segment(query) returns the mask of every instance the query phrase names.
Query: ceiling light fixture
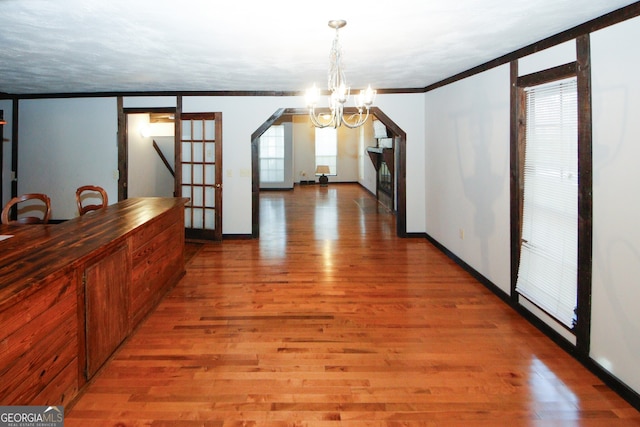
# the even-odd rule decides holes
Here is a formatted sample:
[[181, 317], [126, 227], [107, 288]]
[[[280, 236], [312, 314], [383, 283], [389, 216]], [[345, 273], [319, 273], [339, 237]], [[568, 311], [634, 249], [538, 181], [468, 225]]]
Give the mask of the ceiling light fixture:
[[339, 29], [346, 25], [346, 20], [331, 20], [327, 24], [336, 31], [330, 53], [330, 65], [328, 74], [329, 106], [330, 114], [316, 114], [316, 107], [321, 90], [314, 85], [306, 91], [306, 100], [310, 118], [315, 127], [319, 128], [332, 127], [337, 128], [343, 124], [349, 128], [356, 128], [363, 125], [369, 117], [369, 111], [377, 93], [368, 86], [367, 90], [362, 90], [355, 98], [355, 105], [358, 111], [357, 113], [344, 117], [344, 106], [350, 95], [350, 88], [347, 84], [341, 61], [342, 52], [339, 40]]

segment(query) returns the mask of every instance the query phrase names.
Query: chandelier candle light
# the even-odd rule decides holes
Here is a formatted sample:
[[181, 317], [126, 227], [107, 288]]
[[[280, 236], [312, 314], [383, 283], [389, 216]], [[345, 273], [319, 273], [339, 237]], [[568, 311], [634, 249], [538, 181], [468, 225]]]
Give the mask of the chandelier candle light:
[[[347, 84], [341, 61], [342, 54], [339, 39], [339, 29], [346, 25], [346, 20], [330, 20], [327, 25], [336, 30], [330, 53], [330, 65], [328, 74], [329, 106], [330, 114], [317, 114], [315, 110], [321, 90], [314, 85], [306, 91], [306, 100], [310, 118], [315, 127], [319, 128], [332, 127], [337, 128], [343, 124], [349, 128], [356, 128], [363, 125], [368, 120], [370, 108], [375, 98], [376, 92], [369, 87], [365, 90], [361, 90], [355, 98], [355, 105], [358, 112], [344, 118], [344, 106], [350, 95], [350, 88]], [[365, 108], [367, 113], [363, 115]]]

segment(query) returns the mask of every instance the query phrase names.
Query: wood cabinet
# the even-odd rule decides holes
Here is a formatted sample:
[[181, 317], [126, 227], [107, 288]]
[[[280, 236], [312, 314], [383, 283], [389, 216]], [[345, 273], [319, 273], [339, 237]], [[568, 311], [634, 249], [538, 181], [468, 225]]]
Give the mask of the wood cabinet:
[[78, 362], [77, 281], [73, 273], [55, 275], [39, 283], [26, 300], [6, 306], [0, 304], [0, 402], [4, 405], [21, 405], [39, 401], [42, 405], [67, 403], [77, 392], [79, 387]]
[[92, 377], [127, 336], [129, 327], [128, 316], [129, 300], [128, 296], [130, 273], [128, 249], [127, 245], [120, 245], [114, 250], [90, 265], [85, 269], [83, 280], [85, 294], [86, 338], [86, 378]]
[[176, 211], [159, 219], [131, 238], [131, 285], [129, 289], [129, 317], [131, 325], [137, 325], [159, 301], [166, 292], [169, 285], [176, 282], [184, 272], [184, 220], [181, 212]]
[[72, 401], [79, 391], [169, 290], [184, 274], [184, 206], [188, 198], [141, 198], [125, 200], [101, 210], [59, 224], [18, 226], [0, 225], [0, 235], [14, 236], [0, 242], [0, 403], [4, 405], [63, 405]]

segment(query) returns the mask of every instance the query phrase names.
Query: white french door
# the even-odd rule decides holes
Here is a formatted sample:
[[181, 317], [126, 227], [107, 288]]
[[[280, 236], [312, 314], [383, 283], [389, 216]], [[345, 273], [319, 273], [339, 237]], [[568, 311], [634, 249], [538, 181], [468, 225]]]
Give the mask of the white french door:
[[176, 167], [179, 194], [190, 199], [185, 210], [185, 232], [187, 238], [214, 240], [222, 240], [222, 128], [221, 113], [183, 113], [180, 118], [179, 167]]

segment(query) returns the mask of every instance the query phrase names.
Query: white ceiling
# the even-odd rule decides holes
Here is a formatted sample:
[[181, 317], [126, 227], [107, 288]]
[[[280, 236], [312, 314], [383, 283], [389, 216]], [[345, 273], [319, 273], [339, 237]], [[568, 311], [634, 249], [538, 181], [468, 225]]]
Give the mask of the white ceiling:
[[356, 89], [370, 84], [375, 88], [421, 88], [632, 3], [628, 0], [399, 0], [381, 2], [346, 0], [301, 1], [297, 0], [235, 0], [223, 2], [208, 0], [0, 0], [0, 92], [16, 94], [84, 92], [141, 91], [300, 91], [314, 83], [325, 87], [329, 51], [335, 31], [326, 25], [330, 19], [345, 19], [349, 24], [340, 31], [347, 81]]

